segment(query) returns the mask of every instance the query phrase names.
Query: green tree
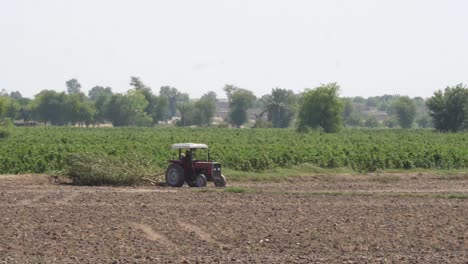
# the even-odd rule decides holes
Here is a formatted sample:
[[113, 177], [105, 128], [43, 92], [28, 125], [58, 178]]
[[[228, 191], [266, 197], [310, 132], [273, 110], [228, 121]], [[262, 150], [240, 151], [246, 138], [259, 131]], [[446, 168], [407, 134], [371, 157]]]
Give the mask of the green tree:
[[16, 91], [17, 92], [11, 92], [8, 96], [8, 93], [4, 92], [4, 94], [2, 97], [6, 98], [6, 102], [7, 108], [4, 116], [12, 120], [16, 120], [20, 118], [20, 112], [22, 107], [21, 102], [25, 100], [29, 100], [27, 98], [23, 98], [20, 92]]
[[377, 119], [374, 115], [369, 116], [367, 119], [366, 119], [364, 123], [365, 127], [372, 128], [380, 127], [378, 126], [380, 125], [378, 120]]
[[168, 105], [168, 101], [167, 97], [159, 96], [157, 96], [155, 100], [156, 100], [156, 104], [151, 114], [153, 120], [156, 124], [159, 121], [167, 120], [166, 119], [169, 110]]
[[289, 126], [294, 117], [296, 109], [296, 97], [294, 93], [290, 90], [283, 89], [279, 88], [274, 88], [270, 94], [262, 98], [263, 108], [258, 117], [260, 117], [267, 112], [268, 119], [272, 124], [273, 127], [278, 128], [285, 128]]
[[11, 92], [9, 96], [11, 98], [14, 100], [19, 100], [23, 99], [22, 94], [18, 91], [14, 91], [16, 92]]
[[66, 118], [65, 120], [67, 110], [66, 101], [66, 94], [63, 92], [59, 93], [55, 91], [51, 90], [44, 90], [37, 94], [34, 99], [31, 103], [31, 108], [34, 119], [44, 123], [45, 126], [49, 122], [53, 125], [64, 125], [66, 122]]
[[189, 126], [193, 124], [194, 106], [194, 104], [190, 102], [184, 102], [186, 103], [181, 103], [177, 105], [177, 109], [179, 112], [181, 116], [181, 119], [175, 124], [178, 126]]
[[149, 103], [146, 99], [144, 92], [134, 89], [136, 90], [129, 90], [126, 95], [126, 109], [129, 114], [130, 125], [137, 126], [151, 126], [153, 123], [151, 116], [147, 114], [145, 110], [146, 110]]
[[108, 98], [112, 96], [113, 92], [111, 87], [95, 86], [88, 92], [88, 96], [91, 101], [96, 101], [101, 97], [106, 97]]
[[354, 110], [353, 104], [351, 99], [349, 98], [342, 98], [343, 104], [343, 117], [345, 120], [351, 115]]
[[362, 126], [363, 124], [362, 120], [363, 120], [362, 114], [354, 109], [353, 100], [350, 98], [344, 98], [342, 99], [343, 103], [343, 114], [344, 124], [347, 126]]
[[106, 119], [111, 121], [114, 126], [149, 126], [152, 124], [152, 120], [150, 116], [145, 112], [148, 102], [145, 98], [144, 94], [140, 91], [133, 89], [124, 94], [114, 94], [108, 104], [106, 116]]
[[261, 118], [257, 118], [255, 121], [255, 122], [252, 128], [272, 128], [273, 126], [273, 124], [269, 121], [267, 121]]
[[434, 127], [438, 130], [448, 132], [446, 131], [456, 132], [468, 126], [468, 90], [466, 86], [462, 84], [459, 84], [454, 87], [446, 87], [443, 93], [441, 90], [435, 92], [433, 96], [427, 100], [426, 104], [429, 110], [429, 114], [432, 118]]
[[96, 111], [95, 107], [92, 101], [89, 101], [86, 96], [82, 93], [75, 93], [66, 96], [65, 103], [65, 107], [66, 111], [65, 120], [73, 125], [83, 126], [84, 125], [88, 126], [93, 123], [94, 123], [94, 119]]
[[203, 98], [207, 98], [214, 102], [216, 104], [218, 102], [217, 95], [214, 91], [210, 91], [208, 92], [201, 97]]
[[359, 127], [364, 125], [364, 121], [363, 123], [364, 118], [363, 118], [362, 114], [356, 111], [352, 111], [352, 112], [345, 120], [345, 124], [348, 126]]
[[66, 81], [66, 85], [68, 94], [73, 94], [80, 93], [81, 91], [81, 85], [78, 81], [78, 80], [73, 78], [73, 79]]
[[[398, 126], [399, 124], [399, 119], [394, 116], [392, 116], [384, 121], [384, 125], [389, 128], [394, 128]], [[377, 125], [378, 127], [378, 124]]]
[[66, 96], [65, 101], [65, 119], [66, 121], [71, 123], [72, 125], [81, 124], [80, 115], [81, 108], [83, 103], [85, 99], [85, 95], [82, 93], [74, 93]]
[[420, 117], [416, 120], [416, 122], [420, 128], [426, 128], [431, 127], [431, 119], [428, 115], [424, 115]]
[[131, 75], [130, 86], [134, 87], [134, 89], [139, 90], [147, 90], [151, 88], [147, 86], [142, 82], [140, 77], [132, 76]]
[[214, 116], [216, 112], [216, 94], [213, 92], [209, 92], [201, 97], [194, 105], [194, 124], [200, 125], [204, 125], [209, 126], [211, 123]]
[[366, 101], [366, 106], [371, 107], [377, 107], [379, 102], [377, 97], [369, 97]]
[[86, 125], [87, 127], [91, 124], [92, 124], [96, 123], [94, 119], [96, 111], [95, 107], [93, 103], [89, 101], [86, 101], [81, 103], [78, 109], [78, 116], [77, 114], [78, 124], [81, 126]]
[[10, 98], [8, 101], [7, 109], [6, 113], [6, 117], [10, 118], [12, 120], [16, 120], [19, 116], [21, 106], [17, 101]]
[[402, 96], [404, 97], [399, 97], [393, 104], [393, 108], [395, 109], [396, 115], [399, 123], [402, 128], [411, 128], [412, 125], [414, 121], [416, 113], [416, 108], [414, 103], [413, 100], [406, 96]]
[[320, 86], [312, 90], [306, 90], [302, 95], [300, 100], [301, 102], [299, 109], [298, 122], [299, 120], [299, 131], [305, 131], [309, 127], [314, 128], [322, 127], [326, 133], [333, 133], [337, 132], [341, 129], [343, 122], [342, 112], [344, 107], [343, 102], [339, 97], [339, 86], [335, 83], [332, 83]]
[[160, 89], [160, 96], [165, 97], [167, 98], [169, 109], [169, 115], [166, 117], [169, 119], [175, 116], [177, 111], [177, 101], [181, 94], [176, 88], [168, 86], [162, 86]]
[[366, 99], [360, 96], [356, 96], [358, 97], [355, 97], [352, 99], [354, 103], [362, 104], [366, 103]]
[[32, 115], [31, 104], [32, 100], [28, 98], [24, 98], [24, 97], [20, 99], [15, 100], [20, 104], [20, 109], [17, 117], [25, 122], [31, 121], [33, 117]]
[[94, 115], [94, 122], [98, 125], [106, 122], [106, 115], [108, 103], [109, 103], [113, 95], [112, 89], [109, 87], [95, 86], [89, 91], [88, 96], [90, 100], [94, 103], [95, 114]]
[[124, 95], [117, 93], [118, 94], [113, 94], [105, 108], [105, 119], [110, 121], [111, 122], [113, 126], [117, 127], [118, 126], [128, 126], [130, 122], [128, 119], [128, 114], [123, 108], [124, 103], [125, 105], [125, 99]]
[[0, 96], [0, 117], [2, 120], [5, 116], [8, 108], [9, 101], [7, 97], [5, 96]]
[[157, 98], [152, 92], [151, 88], [143, 83], [139, 77], [135, 77], [131, 77], [130, 85], [133, 86], [136, 91], [140, 91], [144, 96], [146, 100], [148, 103], [145, 109], [144, 108], [145, 113], [153, 119], [152, 123], [156, 124], [159, 121], [154, 114], [156, 110], [158, 100]]
[[228, 97], [230, 111], [228, 116], [230, 121], [232, 125], [234, 125], [239, 128], [243, 124], [248, 121], [247, 110], [252, 107], [256, 99], [255, 95], [251, 91], [230, 85], [225, 85], [224, 89]]

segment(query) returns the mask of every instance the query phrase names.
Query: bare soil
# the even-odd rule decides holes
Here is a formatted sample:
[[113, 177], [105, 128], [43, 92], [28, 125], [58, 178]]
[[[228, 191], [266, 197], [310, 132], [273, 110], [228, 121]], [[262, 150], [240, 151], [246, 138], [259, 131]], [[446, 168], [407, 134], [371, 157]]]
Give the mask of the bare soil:
[[[252, 191], [244, 193], [231, 193], [210, 187], [201, 192], [194, 188], [136, 187], [80, 187], [54, 183], [53, 179], [45, 175], [24, 175], [20, 176], [0, 176], [0, 263], [468, 263], [468, 199], [448, 199], [430, 195], [440, 193], [468, 195], [468, 180], [464, 177], [442, 177], [431, 175], [372, 175], [364, 177], [340, 176], [303, 177], [277, 183], [229, 183]], [[398, 193], [398, 196], [372, 195], [380, 193]], [[405, 196], [414, 193], [429, 195], [423, 197]], [[334, 195], [321, 195], [322, 192], [334, 192]], [[364, 192], [371, 195], [359, 195]], [[377, 181], [374, 176], [381, 176]]]

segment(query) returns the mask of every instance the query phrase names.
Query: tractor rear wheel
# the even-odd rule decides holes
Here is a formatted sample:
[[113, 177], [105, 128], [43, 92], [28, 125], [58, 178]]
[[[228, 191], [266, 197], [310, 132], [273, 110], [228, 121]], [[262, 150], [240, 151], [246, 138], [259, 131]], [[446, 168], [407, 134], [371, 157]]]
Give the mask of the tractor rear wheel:
[[196, 187], [206, 187], [207, 185], [207, 179], [205, 175], [201, 174], [197, 175], [195, 179], [195, 183]]
[[216, 187], [225, 187], [226, 185], [226, 179], [224, 175], [220, 175], [222, 176], [220, 178], [215, 180], [214, 183]]
[[184, 171], [182, 167], [176, 164], [171, 164], [168, 168], [166, 172], [166, 184], [171, 187], [181, 187], [184, 183]]

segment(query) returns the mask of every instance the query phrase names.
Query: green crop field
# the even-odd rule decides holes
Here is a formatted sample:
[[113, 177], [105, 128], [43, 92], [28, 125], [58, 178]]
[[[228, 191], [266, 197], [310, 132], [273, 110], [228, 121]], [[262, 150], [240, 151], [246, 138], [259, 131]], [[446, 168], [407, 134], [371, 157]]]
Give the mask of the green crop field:
[[234, 170], [253, 171], [260, 171], [279, 167], [284, 168], [307, 163], [324, 168], [338, 168], [345, 167], [361, 172], [390, 169], [409, 169], [413, 168], [436, 169], [468, 169], [468, 133], [438, 133], [428, 130], [367, 130], [349, 129], [337, 134], [329, 134], [314, 132], [302, 134], [289, 129], [254, 129], [190, 128], [89, 128], [37, 127], [35, 128], [16, 128], [10, 137], [0, 140], [0, 173], [40, 173], [63, 169], [65, 157], [71, 153], [87, 153], [100, 155], [131, 156], [143, 159], [156, 167], [165, 168], [167, 160], [176, 156], [176, 152], [169, 149], [171, 144], [181, 142], [201, 142], [210, 145], [213, 159], [220, 162], [226, 167]]

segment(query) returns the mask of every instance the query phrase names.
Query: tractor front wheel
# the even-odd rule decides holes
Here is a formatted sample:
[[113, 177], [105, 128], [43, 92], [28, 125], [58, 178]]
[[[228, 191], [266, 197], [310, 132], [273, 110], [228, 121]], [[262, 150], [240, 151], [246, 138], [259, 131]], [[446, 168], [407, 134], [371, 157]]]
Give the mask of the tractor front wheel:
[[195, 179], [195, 183], [196, 187], [206, 187], [207, 183], [207, 179], [205, 175], [201, 174], [197, 175]]
[[216, 187], [225, 187], [226, 185], [226, 179], [224, 175], [220, 175], [222, 176], [220, 178], [215, 180], [214, 183]]
[[171, 164], [173, 165], [170, 165], [166, 172], [166, 184], [171, 187], [181, 187], [184, 183], [184, 171], [182, 167], [176, 164]]

